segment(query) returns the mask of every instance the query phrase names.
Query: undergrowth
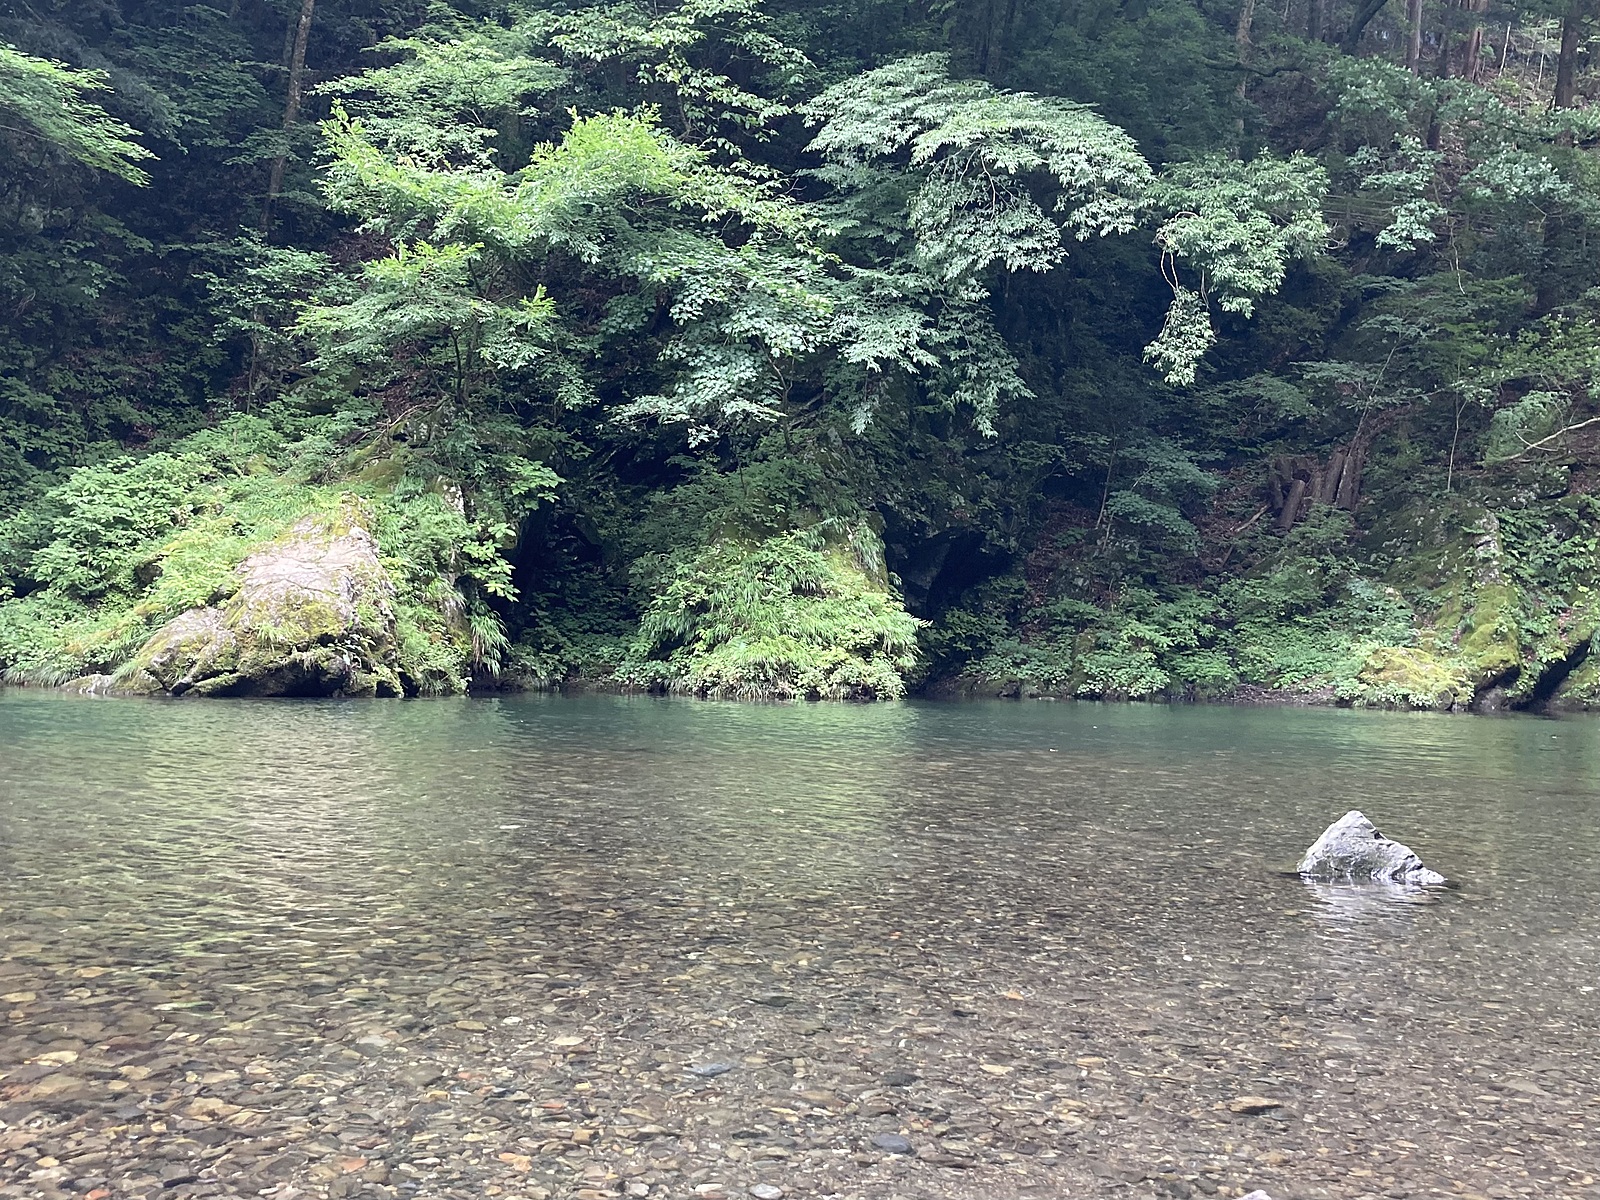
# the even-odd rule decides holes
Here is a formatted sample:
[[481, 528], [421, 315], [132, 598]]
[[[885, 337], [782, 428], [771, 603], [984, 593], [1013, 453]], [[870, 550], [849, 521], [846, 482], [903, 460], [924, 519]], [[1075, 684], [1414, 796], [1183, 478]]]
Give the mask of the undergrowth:
[[700, 549], [648, 564], [655, 578], [654, 595], [617, 677], [634, 685], [708, 697], [754, 699], [890, 699], [904, 695], [907, 675], [915, 666], [918, 622], [907, 613], [881, 574], [881, 549], [868, 530], [814, 527], [754, 541], [719, 539]]
[[400, 669], [412, 690], [424, 693], [461, 692], [473, 672], [498, 670], [509, 642], [483, 596], [509, 587], [509, 568], [498, 552], [499, 525], [471, 521], [447, 490], [399, 472], [394, 480], [320, 479], [327, 448], [289, 440], [262, 418], [236, 415], [215, 428], [179, 441], [169, 451], [82, 468], [0, 526], [0, 670], [9, 682], [54, 685], [92, 673], [110, 673], [129, 660], [156, 630], [183, 611], [223, 603], [238, 590], [237, 566], [250, 554], [310, 515], [335, 519], [347, 497], [357, 496], [370, 516], [383, 564], [394, 585]]

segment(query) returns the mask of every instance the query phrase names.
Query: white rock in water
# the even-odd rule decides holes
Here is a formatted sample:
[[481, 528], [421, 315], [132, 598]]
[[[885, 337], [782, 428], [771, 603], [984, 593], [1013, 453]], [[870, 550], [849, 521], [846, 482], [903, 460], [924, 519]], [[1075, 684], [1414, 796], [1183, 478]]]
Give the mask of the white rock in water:
[[1446, 882], [1443, 876], [1425, 867], [1418, 856], [1408, 847], [1385, 837], [1363, 813], [1353, 809], [1329, 827], [1308, 850], [1296, 869], [1300, 875], [1321, 879], [1369, 879], [1414, 884], [1440, 884]]

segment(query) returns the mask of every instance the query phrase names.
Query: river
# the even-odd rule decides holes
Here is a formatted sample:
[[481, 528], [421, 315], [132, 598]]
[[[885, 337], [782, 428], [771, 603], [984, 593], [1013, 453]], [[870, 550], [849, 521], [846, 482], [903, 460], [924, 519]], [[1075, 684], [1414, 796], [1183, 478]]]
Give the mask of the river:
[[[0, 690], [0, 1197], [156, 1197], [735, 1197], [966, 1198], [1144, 1196], [1600, 1196], [1600, 722], [1310, 711], [1034, 703], [759, 706], [605, 697], [366, 703], [104, 701]], [[1455, 882], [1424, 894], [1310, 885], [1285, 872], [1326, 823], [1357, 806]]]

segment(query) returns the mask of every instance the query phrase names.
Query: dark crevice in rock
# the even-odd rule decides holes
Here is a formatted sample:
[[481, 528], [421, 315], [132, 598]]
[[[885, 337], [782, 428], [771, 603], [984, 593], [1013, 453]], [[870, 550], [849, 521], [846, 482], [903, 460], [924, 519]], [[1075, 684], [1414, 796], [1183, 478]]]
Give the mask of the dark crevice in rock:
[[1532, 690], [1514, 705], [1519, 710], [1537, 712], [1544, 711], [1573, 671], [1583, 664], [1590, 652], [1592, 641], [1587, 637], [1580, 641], [1562, 658], [1548, 664], [1538, 678]]

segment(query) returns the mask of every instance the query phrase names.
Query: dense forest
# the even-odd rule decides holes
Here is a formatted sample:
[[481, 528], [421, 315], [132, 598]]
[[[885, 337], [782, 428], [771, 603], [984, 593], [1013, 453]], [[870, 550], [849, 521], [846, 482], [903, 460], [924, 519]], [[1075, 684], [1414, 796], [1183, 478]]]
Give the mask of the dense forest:
[[728, 697], [892, 698], [909, 693], [1288, 700], [1455, 709], [1598, 704], [1600, 453], [1600, 113], [1590, 49], [1600, 5], [1483, 0], [698, 0], [608, 4], [392, 0], [38, 0], [0, 6], [0, 663], [11, 682], [164, 693], [434, 694], [575, 682]]

